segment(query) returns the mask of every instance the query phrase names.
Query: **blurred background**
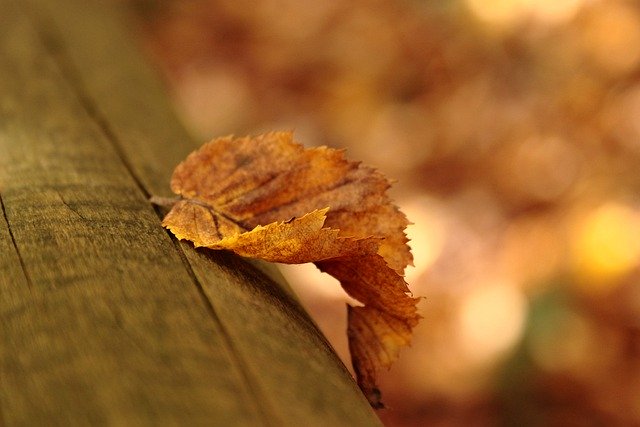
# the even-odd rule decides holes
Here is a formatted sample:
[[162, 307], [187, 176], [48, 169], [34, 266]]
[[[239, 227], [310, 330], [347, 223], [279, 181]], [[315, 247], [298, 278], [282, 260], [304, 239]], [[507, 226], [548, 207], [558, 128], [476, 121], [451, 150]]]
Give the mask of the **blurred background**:
[[[165, 78], [180, 113], [193, 134], [202, 142], [225, 134], [247, 135], [275, 129], [293, 129], [300, 143], [348, 148], [348, 158], [365, 161], [397, 181], [391, 195], [414, 224], [408, 229], [416, 265], [406, 273], [415, 296], [425, 297], [420, 307], [424, 319], [415, 332], [413, 344], [381, 381], [387, 409], [379, 413], [387, 426], [585, 425], [640, 425], [640, 2], [615, 0], [335, 0], [316, 2], [289, 0], [198, 0], [186, 1], [124, 0], [134, 9], [140, 40]], [[345, 295], [334, 280], [309, 266], [288, 266], [283, 269], [310, 312], [347, 364]]]

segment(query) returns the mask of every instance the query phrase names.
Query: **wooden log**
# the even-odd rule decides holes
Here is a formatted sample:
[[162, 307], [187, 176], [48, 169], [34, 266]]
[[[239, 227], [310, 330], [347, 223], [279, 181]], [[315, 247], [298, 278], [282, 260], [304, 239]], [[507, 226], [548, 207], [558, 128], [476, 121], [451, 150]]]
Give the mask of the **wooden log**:
[[36, 0], [24, 1], [0, 0], [0, 266], [0, 425], [130, 424], [135, 425], [379, 425], [378, 419], [328, 344], [277, 272], [263, 263], [249, 263], [230, 254], [195, 250], [189, 244], [176, 242], [160, 226], [160, 219], [148, 201], [149, 194], [168, 195], [168, 180], [174, 166], [196, 146], [175, 118], [160, 83], [138, 54], [115, 2], [90, 0]]

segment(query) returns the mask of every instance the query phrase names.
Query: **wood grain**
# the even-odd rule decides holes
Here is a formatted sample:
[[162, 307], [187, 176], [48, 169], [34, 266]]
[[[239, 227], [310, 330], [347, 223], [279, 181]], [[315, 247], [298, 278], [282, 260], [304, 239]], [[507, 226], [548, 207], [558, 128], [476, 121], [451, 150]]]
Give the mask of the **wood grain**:
[[0, 1], [0, 199], [3, 208], [0, 218], [0, 425], [130, 424], [261, 425], [376, 425], [380, 424], [347, 372], [276, 271], [261, 263], [250, 264], [230, 254], [194, 250], [190, 245], [173, 241], [160, 226], [158, 216], [146, 199], [149, 194], [166, 195], [170, 171], [195, 145], [173, 115], [162, 87], [134, 47], [115, 2], [34, 0], [29, 2]]

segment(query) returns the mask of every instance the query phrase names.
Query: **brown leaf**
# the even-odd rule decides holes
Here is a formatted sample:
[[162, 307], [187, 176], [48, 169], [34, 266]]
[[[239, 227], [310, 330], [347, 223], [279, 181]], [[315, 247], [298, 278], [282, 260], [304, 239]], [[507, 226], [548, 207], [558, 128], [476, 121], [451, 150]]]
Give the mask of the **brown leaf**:
[[307, 149], [294, 142], [290, 132], [274, 132], [251, 138], [224, 137], [210, 142], [191, 154], [175, 169], [171, 182], [171, 189], [181, 197], [164, 219], [163, 224], [179, 238], [192, 241], [195, 245], [215, 249], [227, 249], [244, 256], [284, 263], [315, 262], [320, 269], [336, 277], [348, 293], [362, 303], [364, 307], [349, 308], [349, 344], [359, 384], [374, 407], [381, 407], [380, 395], [376, 385], [376, 375], [380, 367], [388, 368], [398, 356], [399, 349], [409, 344], [413, 327], [417, 324], [416, 299], [409, 296], [409, 290], [401, 274], [412, 259], [404, 231], [408, 222], [406, 218], [385, 194], [390, 185], [383, 175], [371, 168], [345, 159], [343, 151], [322, 147]]
[[348, 337], [353, 366], [357, 376], [358, 384], [374, 408], [384, 407], [376, 383], [377, 372], [380, 367], [389, 368], [398, 357], [401, 348], [410, 344], [413, 327], [417, 325], [420, 317], [416, 312], [416, 305], [419, 299], [410, 297], [408, 287], [403, 278], [387, 266], [383, 258], [379, 254], [357, 255], [321, 261], [316, 263], [320, 270], [328, 273], [337, 278], [348, 294], [365, 305], [361, 307], [348, 307]]

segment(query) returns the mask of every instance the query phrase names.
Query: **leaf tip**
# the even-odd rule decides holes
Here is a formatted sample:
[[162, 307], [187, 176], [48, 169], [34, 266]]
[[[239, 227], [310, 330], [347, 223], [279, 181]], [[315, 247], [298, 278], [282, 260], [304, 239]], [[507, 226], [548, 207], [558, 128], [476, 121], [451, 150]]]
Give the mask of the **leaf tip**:
[[365, 396], [372, 408], [377, 409], [383, 409], [386, 407], [382, 401], [382, 396], [380, 390], [376, 387], [365, 391]]

